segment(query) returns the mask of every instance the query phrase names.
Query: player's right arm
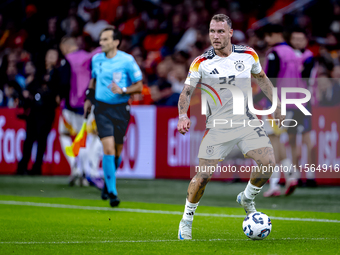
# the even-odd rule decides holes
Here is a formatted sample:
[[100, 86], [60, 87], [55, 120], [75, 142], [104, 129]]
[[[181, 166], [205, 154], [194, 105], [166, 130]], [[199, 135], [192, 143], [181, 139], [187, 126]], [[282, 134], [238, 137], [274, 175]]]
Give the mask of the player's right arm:
[[185, 85], [180, 95], [178, 104], [179, 114], [179, 118], [178, 125], [177, 127], [179, 132], [184, 135], [187, 131], [188, 133], [191, 123], [191, 122], [187, 115], [187, 113], [190, 103], [191, 97], [195, 88], [196, 87], [194, 87], [190, 85]]
[[95, 93], [96, 79], [92, 77], [89, 83], [88, 89], [86, 91], [86, 99], [84, 105], [84, 116], [86, 119], [88, 115], [91, 111], [92, 103], [95, 99]]
[[198, 81], [201, 79], [200, 64], [206, 59], [202, 57], [197, 57], [191, 64], [187, 78], [185, 82], [185, 85], [180, 95], [178, 104], [179, 114], [179, 119], [177, 127], [179, 132], [184, 135], [187, 131], [188, 132], [191, 124], [190, 120], [187, 115], [187, 112], [189, 108], [191, 97], [194, 91]]

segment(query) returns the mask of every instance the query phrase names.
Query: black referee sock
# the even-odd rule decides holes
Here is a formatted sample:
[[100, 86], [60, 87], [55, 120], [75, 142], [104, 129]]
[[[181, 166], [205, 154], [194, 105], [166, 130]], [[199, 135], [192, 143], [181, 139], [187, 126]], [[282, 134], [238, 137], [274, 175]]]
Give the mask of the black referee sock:
[[118, 156], [115, 157], [115, 161], [116, 171], [118, 169], [121, 163], [122, 159], [122, 157], [120, 156], [116, 157]]

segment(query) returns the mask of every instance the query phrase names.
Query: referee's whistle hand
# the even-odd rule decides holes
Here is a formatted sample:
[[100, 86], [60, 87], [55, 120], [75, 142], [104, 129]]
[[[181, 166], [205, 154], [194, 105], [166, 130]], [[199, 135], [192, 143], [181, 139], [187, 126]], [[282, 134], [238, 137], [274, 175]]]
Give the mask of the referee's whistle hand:
[[179, 119], [178, 123], [177, 128], [180, 133], [184, 135], [188, 132], [190, 128], [191, 122], [189, 118], [185, 118], [187, 119]]
[[107, 87], [111, 89], [111, 91], [115, 94], [122, 94], [123, 92], [121, 88], [114, 82], [111, 83], [111, 84], [107, 86]]

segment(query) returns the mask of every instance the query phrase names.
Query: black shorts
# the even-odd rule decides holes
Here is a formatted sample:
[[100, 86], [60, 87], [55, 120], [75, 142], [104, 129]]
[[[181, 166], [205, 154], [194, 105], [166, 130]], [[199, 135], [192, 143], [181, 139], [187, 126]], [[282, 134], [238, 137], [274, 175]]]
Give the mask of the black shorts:
[[130, 105], [127, 103], [113, 105], [97, 101], [95, 105], [94, 113], [99, 137], [102, 138], [112, 136], [114, 135], [115, 143], [119, 144], [123, 144], [126, 132], [130, 118]]
[[[304, 113], [299, 109], [287, 109], [286, 119], [292, 119], [296, 121], [297, 122], [297, 126], [293, 127], [289, 127], [287, 130], [287, 133], [290, 134], [305, 133], [311, 131], [311, 116], [304, 115]], [[289, 126], [292, 126], [296, 124], [293, 120], [289, 124]]]

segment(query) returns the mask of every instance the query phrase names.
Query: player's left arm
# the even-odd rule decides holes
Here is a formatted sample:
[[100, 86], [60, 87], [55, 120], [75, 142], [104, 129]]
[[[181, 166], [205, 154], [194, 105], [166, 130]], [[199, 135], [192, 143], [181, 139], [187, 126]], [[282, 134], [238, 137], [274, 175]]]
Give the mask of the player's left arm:
[[[257, 80], [257, 83], [263, 92], [272, 103], [273, 101], [273, 90], [274, 86], [273, 85], [263, 70], [261, 70], [261, 72], [257, 74], [253, 73], [252, 72], [252, 76]], [[277, 107], [274, 113], [275, 120], [276, 119], [280, 119], [280, 125], [281, 127], [281, 122], [285, 119], [285, 115], [281, 115], [281, 103], [279, 99], [278, 99], [277, 103]]]

